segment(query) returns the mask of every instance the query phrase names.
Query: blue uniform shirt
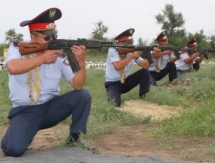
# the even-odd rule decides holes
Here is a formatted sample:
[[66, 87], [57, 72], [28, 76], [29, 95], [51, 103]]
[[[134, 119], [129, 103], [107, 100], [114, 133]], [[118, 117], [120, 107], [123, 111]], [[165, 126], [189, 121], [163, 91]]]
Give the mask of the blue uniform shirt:
[[[120, 79], [120, 71], [117, 71], [114, 67], [112, 63], [118, 61], [122, 60], [121, 59], [117, 51], [113, 48], [109, 48], [108, 53], [106, 64], [106, 69], [105, 80], [106, 82], [111, 81], [111, 82], [115, 81], [119, 81]], [[134, 62], [138, 64], [139, 62], [143, 60], [144, 59], [140, 57], [136, 59], [132, 59], [124, 69], [125, 69], [125, 74], [126, 78], [130, 75], [130, 71]], [[127, 57], [132, 54], [131, 53], [127, 53], [129, 54], [126, 54], [126, 58]]]
[[[180, 53], [180, 57], [177, 61], [176, 59], [175, 65], [176, 63], [176, 69], [182, 71], [188, 71], [190, 68], [190, 64], [189, 63], [185, 63], [185, 60], [189, 58], [190, 57], [188, 53], [186, 52], [181, 54]], [[193, 61], [193, 62], [197, 61], [200, 57], [196, 57]]]
[[[40, 74], [41, 90], [40, 97], [38, 101], [35, 105], [44, 103], [45, 102], [52, 98], [60, 93], [59, 83], [62, 76], [68, 81], [74, 76], [74, 74], [68, 64], [64, 63], [66, 55], [62, 55], [62, 56], [57, 58], [56, 62], [51, 64], [43, 64], [39, 66], [40, 70]], [[26, 73], [15, 75], [8, 73], [9, 77], [9, 85], [10, 93], [9, 97], [12, 102], [13, 106], [14, 107], [28, 105], [32, 105], [30, 101], [28, 87], [26, 83], [27, 79], [27, 73]], [[15, 45], [11, 44], [8, 50], [6, 62], [6, 64], [9, 60], [14, 59], [20, 59], [24, 58], [19, 52], [19, 48], [14, 46]], [[28, 56], [32, 57], [32, 54]]]
[[167, 66], [167, 64], [170, 60], [171, 59], [176, 57], [173, 52], [169, 55], [163, 55], [161, 60], [162, 60], [160, 67], [161, 71], [162, 70]]
[[[167, 65], [167, 64], [170, 60], [171, 59], [175, 57], [174, 53], [169, 54], [171, 55], [164, 55], [161, 57], [160, 58], [160, 70], [163, 70]], [[155, 61], [151, 64], [148, 70], [151, 71], [156, 71], [155, 59], [152, 60]]]

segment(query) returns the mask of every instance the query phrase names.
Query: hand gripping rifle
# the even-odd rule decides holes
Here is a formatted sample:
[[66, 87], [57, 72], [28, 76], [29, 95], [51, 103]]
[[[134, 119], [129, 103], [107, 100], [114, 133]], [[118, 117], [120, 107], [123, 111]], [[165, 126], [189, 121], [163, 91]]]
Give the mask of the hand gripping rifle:
[[208, 53], [214, 53], [215, 51], [215, 49], [199, 49], [195, 51], [198, 52], [204, 55], [205, 58], [208, 59]]
[[208, 59], [208, 53], [214, 53], [215, 51], [215, 49], [197, 49], [197, 50], [190, 48], [183, 48], [181, 51], [181, 53], [186, 52], [190, 54], [192, 54], [198, 52], [204, 55], [205, 58]]
[[111, 42], [99, 40], [90, 40], [86, 39], [82, 38], [84, 39], [71, 40], [61, 39], [52, 40], [47, 43], [43, 44], [34, 43], [30, 43], [20, 42], [19, 45], [19, 50], [21, 55], [26, 55], [28, 54], [40, 52], [46, 50], [52, 50], [63, 49], [63, 51], [67, 56], [69, 63], [69, 64], [71, 68], [74, 73], [80, 70], [80, 67], [74, 55], [71, 50], [71, 47], [75, 45], [79, 46], [82, 45], [86, 47], [86, 49], [97, 49], [101, 50], [102, 47], [109, 47], [113, 46], [113, 43]]
[[156, 45], [148, 46], [139, 46], [133, 45], [130, 45], [126, 46], [115, 46], [117, 49], [120, 55], [121, 54], [125, 54], [131, 52], [137, 51], [141, 51], [144, 53], [140, 56], [143, 58], [146, 58], [149, 62], [151, 64], [153, 62], [151, 54], [151, 51], [154, 51], [154, 48], [158, 48], [162, 51], [168, 50], [172, 50], [173, 51], [175, 55], [179, 55], [179, 51], [184, 50], [184, 48], [171, 46], [160, 46]]
[[208, 58], [206, 52], [212, 53], [215, 52], [215, 49], [200, 49], [196, 50], [189, 48], [170, 46], [161, 46], [157, 45], [147, 46], [139, 46], [133, 45], [129, 45], [127, 46], [113, 46], [116, 47], [118, 50], [119, 54], [123, 54], [136, 51], [141, 51], [143, 52], [142, 57], [147, 59], [150, 60], [151, 55], [150, 51], [152, 51], [155, 49], [153, 48], [158, 48], [162, 51], [171, 50], [173, 51], [177, 58], [179, 58], [180, 53], [179, 53], [180, 51], [189, 52], [193, 52], [193, 53], [197, 52], [202, 53], [204, 54], [206, 59]]

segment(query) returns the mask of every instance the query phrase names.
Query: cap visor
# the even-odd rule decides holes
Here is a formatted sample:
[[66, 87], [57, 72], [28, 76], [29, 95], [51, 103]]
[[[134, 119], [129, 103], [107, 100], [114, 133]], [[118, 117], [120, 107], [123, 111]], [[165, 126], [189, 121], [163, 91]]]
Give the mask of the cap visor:
[[38, 31], [36, 31], [44, 35], [56, 35], [58, 33], [57, 29], [52, 29], [52, 30]]

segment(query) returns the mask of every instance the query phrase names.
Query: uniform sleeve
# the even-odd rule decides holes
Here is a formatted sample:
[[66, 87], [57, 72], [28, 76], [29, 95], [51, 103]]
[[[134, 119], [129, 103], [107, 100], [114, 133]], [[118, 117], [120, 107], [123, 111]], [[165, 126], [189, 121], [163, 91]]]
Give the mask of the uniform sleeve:
[[8, 51], [6, 55], [6, 64], [9, 60], [14, 59], [21, 59], [22, 57], [20, 53], [19, 52], [19, 47], [15, 47], [12, 42], [9, 47]]
[[176, 57], [174, 53], [172, 52], [170, 55], [170, 59], [175, 58]]
[[197, 57], [193, 60], [196, 62], [200, 57]]
[[137, 57], [139, 58], [135, 59], [135, 63], [138, 64], [143, 60], [145, 60], [141, 57]]
[[7, 69], [7, 62], [12, 59], [21, 59], [22, 57], [20, 53], [19, 52], [19, 47], [15, 47], [13, 43], [11, 43], [8, 49], [8, 52], [6, 54], [6, 59], [5, 63], [4, 68]]
[[70, 66], [67, 61], [67, 59], [64, 59], [62, 63], [62, 74], [65, 80], [69, 82], [74, 76], [74, 75], [73, 71], [72, 71]]
[[187, 59], [188, 57], [189, 59], [189, 57], [188, 53], [183, 53], [180, 55], [180, 59], [184, 60], [183, 61]]
[[108, 52], [108, 56], [111, 62], [112, 63], [120, 60], [120, 58], [118, 52], [113, 48], [109, 48]]

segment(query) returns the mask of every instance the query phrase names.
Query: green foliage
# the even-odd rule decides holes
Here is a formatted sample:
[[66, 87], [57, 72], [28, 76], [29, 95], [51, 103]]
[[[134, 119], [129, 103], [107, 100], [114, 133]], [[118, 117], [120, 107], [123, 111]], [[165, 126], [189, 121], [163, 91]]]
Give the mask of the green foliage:
[[208, 40], [209, 46], [213, 49], [215, 49], [215, 35], [212, 35], [208, 37], [208, 39], [209, 41]]
[[176, 135], [199, 136], [214, 136], [215, 134], [214, 124], [215, 118], [214, 112], [215, 106], [214, 108], [215, 103], [214, 101], [215, 97], [215, 93], [214, 78], [215, 80], [214, 72], [215, 68], [212, 66], [208, 67], [202, 65], [202, 68], [197, 72], [189, 73], [185, 74], [180, 80], [191, 78], [196, 78], [200, 79], [191, 83], [187, 86], [181, 86], [173, 88], [171, 92], [171, 96], [177, 97], [177, 101], [181, 98], [181, 105], [184, 109], [180, 116], [174, 116], [169, 119], [165, 119], [160, 123], [160, 127], [156, 130], [152, 131], [153, 135]]
[[91, 51], [87, 54], [86, 59], [88, 61], [106, 61], [107, 57], [107, 54], [105, 53], [101, 53], [97, 51], [98, 52], [92, 53]]
[[[87, 78], [85, 86], [85, 88], [89, 90], [92, 97], [92, 105], [89, 119], [88, 124], [88, 134], [91, 135], [95, 135], [103, 133], [108, 133], [114, 130], [118, 125], [123, 124], [135, 124], [146, 123], [150, 120], [149, 119], [148, 117], [144, 118], [136, 118], [131, 115], [130, 114], [116, 109], [114, 104], [108, 101], [107, 98], [105, 89], [104, 84], [104, 71], [101, 69], [91, 69], [87, 70]], [[61, 94], [67, 92], [72, 89], [71, 88], [71, 87], [65, 80], [61, 80], [60, 84], [61, 86]], [[70, 123], [70, 118], [68, 118], [65, 123]]]
[[[108, 32], [108, 27], [104, 25], [102, 21], [98, 21], [95, 25], [95, 30], [94, 28], [92, 34], [91, 32], [91, 37], [90, 39], [100, 40], [107, 41], [111, 39], [108, 38], [103, 36]], [[108, 49], [109, 48], [103, 48], [102, 47], [101, 52], [99, 52], [96, 50], [89, 50], [91, 55], [91, 53], [93, 54], [97, 54], [101, 53], [99, 54], [107, 53]]]
[[[202, 65], [200, 70], [198, 72], [188, 73], [183, 76], [180, 80], [188, 78], [197, 78], [201, 79], [186, 86], [182, 86], [180, 85], [167, 90], [165, 83], [169, 80], [166, 78], [158, 82], [159, 87], [151, 87], [149, 92], [144, 100], [162, 105], [179, 106], [183, 109], [179, 117], [173, 116], [171, 118], [156, 122], [160, 125], [158, 129], [147, 131], [153, 135], [159, 135], [161, 136], [179, 134], [179, 135], [202, 136], [215, 136], [215, 122], [214, 105], [215, 89], [214, 82], [215, 78], [214, 74], [215, 68], [212, 66]], [[113, 103], [109, 102], [107, 99], [106, 91], [104, 87], [104, 78], [105, 72], [101, 69], [87, 69], [87, 76], [85, 88], [89, 90], [92, 97], [92, 105], [87, 127], [89, 135], [96, 135], [104, 133], [110, 133], [119, 125], [131, 124], [150, 123], [150, 117], [133, 117], [130, 113], [124, 112], [116, 108]], [[8, 98], [9, 94], [8, 83], [8, 78], [7, 71], [3, 70], [0, 73], [1, 78], [0, 79], [0, 112], [1, 110], [0, 119], [1, 117], [0, 126], [8, 124], [7, 114], [11, 107], [11, 103]], [[127, 93], [122, 95], [122, 101], [134, 99], [138, 99], [138, 96], [139, 86]], [[68, 92], [73, 88], [63, 79], [60, 82], [61, 94]], [[63, 122], [67, 124], [71, 123], [71, 118], [68, 118]], [[133, 66], [132, 73], [138, 70], [139, 66]]]
[[185, 32], [184, 31], [186, 30], [182, 29], [179, 29], [184, 25], [185, 21], [182, 14], [180, 13], [176, 13], [174, 10], [174, 6], [170, 4], [166, 4], [165, 8], [166, 9], [162, 10], [162, 14], [160, 13], [157, 15], [155, 17], [157, 21], [157, 23], [162, 25], [162, 29], [164, 29], [168, 31], [170, 37], [174, 35], [175, 34], [179, 34], [184, 36]]
[[198, 49], [214, 49], [215, 47], [215, 38], [213, 35], [208, 37], [208, 36], [205, 35], [203, 30], [198, 31], [200, 32], [192, 33], [187, 33], [185, 29], [183, 27], [185, 23], [182, 13], [178, 13], [174, 11], [174, 6], [170, 4], [166, 4], [164, 10], [163, 8], [162, 12], [155, 16], [156, 19], [158, 24], [161, 24], [161, 28], [168, 31], [169, 45], [172, 46], [182, 46], [186, 47], [186, 45], [191, 39], [196, 38], [197, 40], [198, 45]]
[[8, 98], [9, 96], [8, 80], [7, 71], [3, 70], [1, 70], [0, 73], [0, 113], [1, 111], [0, 118], [0, 125], [3, 125], [8, 124], [8, 120], [7, 117], [9, 109], [12, 107], [11, 104], [11, 103]]
[[194, 109], [195, 108], [190, 108], [182, 113], [180, 117], [172, 117], [169, 119], [164, 120], [161, 124], [161, 126], [158, 130], [154, 131], [159, 133], [156, 134], [162, 133], [162, 135], [175, 135], [175, 134], [179, 135], [198, 136], [214, 136], [215, 134], [214, 121], [215, 123], [215, 115], [214, 113], [215, 109], [214, 105], [215, 105], [214, 99], [212, 100], [208, 100], [200, 105]]
[[213, 154], [215, 157], [215, 141], [213, 141], [208, 147], [206, 150], [206, 154]]
[[137, 45], [140, 46], [144, 46], [148, 45], [148, 41], [146, 40], [141, 39], [143, 38], [138, 38]]
[[108, 31], [108, 27], [104, 25], [102, 21], [98, 21], [95, 25], [95, 29], [92, 30], [94, 31], [90, 34], [92, 35], [91, 38], [92, 39], [104, 40], [108, 40], [105, 36], [104, 38], [104, 33], [105, 35]]
[[19, 34], [15, 32], [15, 29], [11, 29], [6, 32], [5, 33], [6, 37], [5, 40], [8, 44], [8, 45], [14, 41], [23, 41], [23, 34]]

